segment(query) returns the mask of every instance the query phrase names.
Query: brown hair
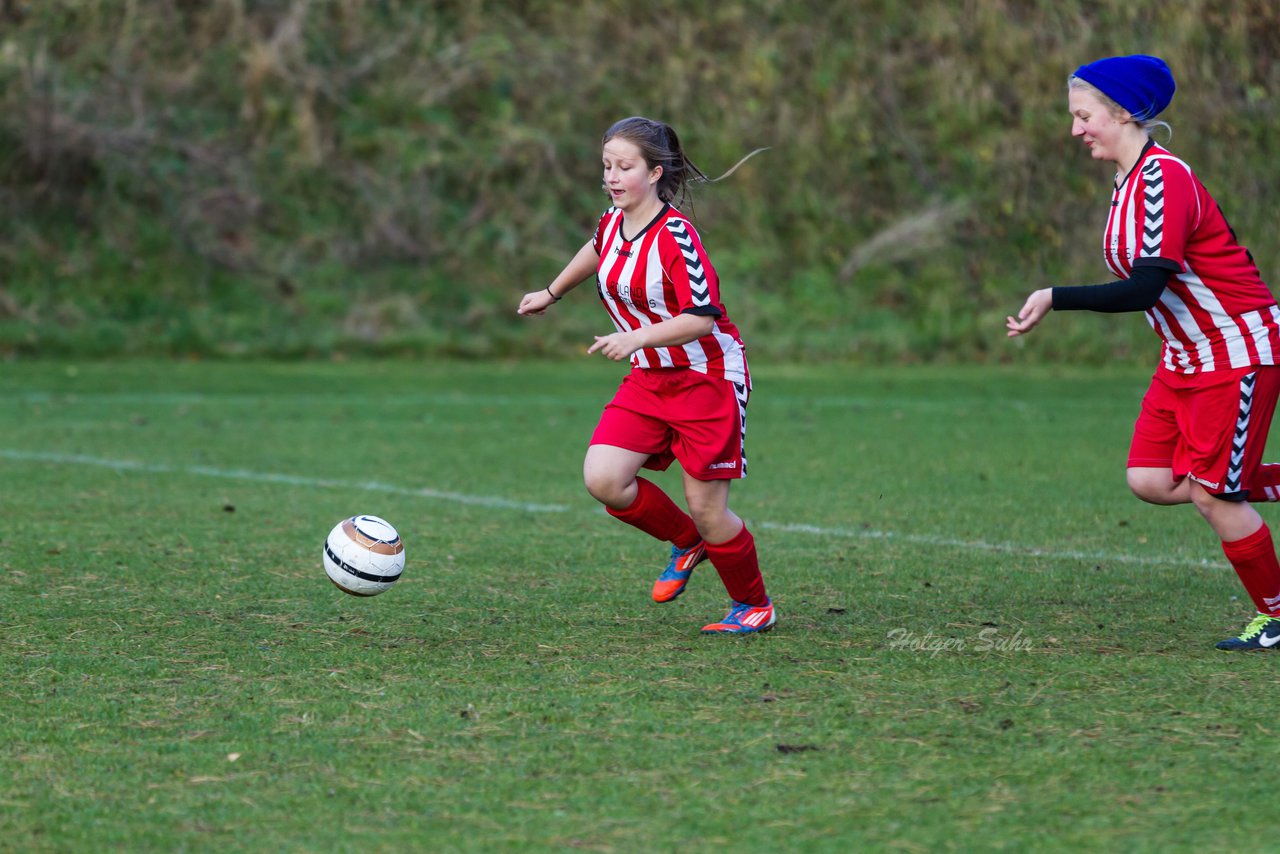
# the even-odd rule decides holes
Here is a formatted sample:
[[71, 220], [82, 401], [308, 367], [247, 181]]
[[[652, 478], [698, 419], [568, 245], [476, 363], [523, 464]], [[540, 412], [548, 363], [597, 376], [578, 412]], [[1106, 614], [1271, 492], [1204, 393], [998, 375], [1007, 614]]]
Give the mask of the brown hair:
[[620, 138], [631, 142], [638, 147], [650, 170], [660, 165], [663, 170], [658, 182], [657, 191], [659, 199], [679, 207], [685, 200], [689, 183], [709, 180], [705, 174], [686, 157], [675, 130], [665, 123], [641, 117], [635, 116], [616, 121], [604, 134], [601, 144], [606, 144], [614, 138]]

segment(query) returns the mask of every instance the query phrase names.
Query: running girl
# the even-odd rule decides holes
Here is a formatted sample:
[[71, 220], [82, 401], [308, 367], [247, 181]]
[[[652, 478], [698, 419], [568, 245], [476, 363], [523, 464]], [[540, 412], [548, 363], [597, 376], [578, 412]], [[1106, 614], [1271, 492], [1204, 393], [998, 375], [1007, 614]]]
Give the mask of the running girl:
[[[714, 565], [732, 601], [727, 616], [702, 628], [705, 634], [744, 634], [772, 629], [776, 616], [761, 575], [753, 536], [728, 506], [730, 483], [745, 476], [744, 435], [750, 380], [742, 341], [721, 300], [718, 278], [693, 224], [673, 205], [682, 203], [689, 182], [707, 178], [685, 155], [675, 130], [661, 122], [635, 116], [615, 123], [603, 136], [603, 181], [612, 203], [589, 240], [548, 287], [523, 295], [518, 314], [540, 315], [590, 275], [616, 331], [596, 338], [588, 350], [616, 361], [629, 360], [632, 368], [598, 422], [584, 460], [585, 487], [611, 515], [672, 546], [670, 560], [652, 588], [654, 601], [671, 602], [684, 591], [694, 568], [706, 558]], [[638, 475], [642, 469], [665, 470], [674, 461], [681, 463], [687, 514], [658, 485]]]
[[1104, 259], [1118, 281], [1096, 286], [1046, 288], [1032, 292], [1016, 317], [1006, 318], [1009, 337], [1029, 333], [1051, 310], [1142, 311], [1163, 342], [1163, 353], [1137, 417], [1128, 459], [1127, 483], [1138, 498], [1157, 505], [1193, 504], [1222, 541], [1222, 549], [1257, 607], [1257, 615], [1239, 636], [1220, 641], [1216, 647], [1228, 650], [1273, 649], [1280, 643], [1280, 570], [1270, 530], [1248, 500], [1275, 496], [1279, 466], [1260, 464], [1280, 386], [1280, 310], [1248, 251], [1240, 245], [1218, 206], [1188, 165], [1149, 138], [1157, 115], [1171, 102], [1176, 86], [1166, 63], [1157, 57], [1136, 55], [1102, 59], [1078, 68], [1068, 81], [1072, 132], [1098, 159], [1114, 166], [1115, 180], [1103, 243]]

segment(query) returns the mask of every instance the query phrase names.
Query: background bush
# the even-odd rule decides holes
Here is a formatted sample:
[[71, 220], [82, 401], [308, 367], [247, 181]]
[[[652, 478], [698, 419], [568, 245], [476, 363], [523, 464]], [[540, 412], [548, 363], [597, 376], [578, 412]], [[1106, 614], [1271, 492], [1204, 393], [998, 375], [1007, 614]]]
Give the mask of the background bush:
[[1105, 281], [1100, 249], [1109, 175], [1069, 134], [1064, 80], [1078, 64], [1104, 55], [1151, 51], [1169, 60], [1181, 87], [1167, 116], [1176, 129], [1170, 148], [1193, 164], [1273, 283], [1280, 279], [1276, 215], [1280, 10], [1268, 0], [1208, 3], [971, 0], [963, 3], [803, 2], [539, 2], [323, 0], [0, 0], [0, 330], [0, 354], [338, 355], [356, 353], [501, 355], [574, 352], [607, 325], [589, 286], [555, 308], [555, 318], [531, 322], [513, 316], [518, 296], [549, 281], [582, 242], [607, 203], [599, 190], [599, 134], [619, 116], [643, 114], [671, 121], [700, 166], [717, 176], [753, 148], [770, 147], [722, 183], [700, 189], [692, 212], [723, 280], [726, 301], [753, 351], [773, 358], [887, 360], [1042, 358], [1154, 360], [1155, 338], [1140, 318], [1056, 317], [1051, 332], [1011, 346], [1001, 324], [1032, 286]]

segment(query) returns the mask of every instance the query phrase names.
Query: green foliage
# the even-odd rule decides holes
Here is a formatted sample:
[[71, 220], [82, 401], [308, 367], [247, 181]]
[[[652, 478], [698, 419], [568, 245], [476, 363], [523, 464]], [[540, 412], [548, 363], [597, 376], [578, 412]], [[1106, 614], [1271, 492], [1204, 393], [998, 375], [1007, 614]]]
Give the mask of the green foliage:
[[[0, 371], [0, 451], [11, 523], [0, 529], [0, 751], [0, 837], [9, 851], [701, 851], [742, 847], [747, 832], [783, 851], [1221, 851], [1226, 827], [1239, 839], [1270, 839], [1269, 789], [1277, 654], [1225, 655], [1211, 646], [1249, 620], [1250, 604], [1194, 509], [1143, 506], [1123, 487], [1123, 452], [1146, 372], [943, 367], [759, 369], [751, 410], [751, 477], [733, 486], [733, 506], [752, 526], [780, 621], [774, 632], [751, 638], [701, 637], [699, 627], [723, 615], [728, 600], [712, 567], [699, 567], [680, 600], [660, 607], [647, 598], [664, 547], [605, 515], [580, 486], [581, 447], [621, 369], [595, 360], [566, 364], [88, 362], [31, 361]], [[346, 597], [322, 573], [319, 546], [333, 523], [359, 511], [385, 515], [406, 538], [405, 577], [377, 599]], [[945, 464], [920, 453], [925, 477], [903, 472], [905, 448], [946, 455]], [[679, 494], [674, 470], [657, 481]]]
[[[692, 157], [714, 177], [756, 147], [770, 147], [722, 183], [700, 189], [692, 210], [722, 277], [726, 301], [755, 353], [871, 359], [1008, 358], [1000, 322], [1033, 286], [1104, 280], [1097, 244], [1108, 177], [1069, 137], [1064, 105], [1065, 77], [1081, 61], [1116, 52], [1156, 51], [1170, 60], [1182, 87], [1167, 117], [1179, 129], [1171, 146], [1193, 163], [1265, 270], [1276, 277], [1280, 240], [1270, 228], [1280, 77], [1273, 4], [1017, 2], [932, 3], [660, 2], [636, 9], [619, 1], [418, 3], [383, 0], [161, 2], [52, 0], [0, 4], [0, 203], [10, 226], [0, 238], [0, 352], [235, 354], [370, 352], [502, 354], [528, 350], [528, 328], [513, 316], [519, 295], [548, 281], [580, 245], [606, 202], [597, 194], [599, 133], [616, 117], [640, 113], [668, 119], [679, 129]], [[1155, 350], [1141, 321], [1091, 318], [1067, 347], [1059, 330], [1035, 337], [1028, 350], [1044, 357], [1111, 359]], [[537, 351], [565, 353], [607, 322], [597, 311], [540, 332]]]

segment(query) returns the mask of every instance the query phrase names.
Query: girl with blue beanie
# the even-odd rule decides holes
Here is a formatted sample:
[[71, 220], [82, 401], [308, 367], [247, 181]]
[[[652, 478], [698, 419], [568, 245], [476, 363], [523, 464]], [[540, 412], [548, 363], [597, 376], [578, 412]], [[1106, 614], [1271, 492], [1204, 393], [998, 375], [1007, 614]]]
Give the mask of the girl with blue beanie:
[[1217, 204], [1188, 165], [1152, 140], [1151, 129], [1168, 125], [1156, 119], [1172, 101], [1176, 86], [1168, 65], [1157, 56], [1137, 55], [1105, 58], [1079, 67], [1069, 79], [1068, 97], [1073, 133], [1096, 159], [1114, 166], [1115, 176], [1102, 247], [1104, 260], [1116, 280], [1102, 285], [1044, 288], [1031, 293], [1016, 317], [1007, 318], [1008, 337], [1029, 333], [1052, 310], [1088, 310], [1108, 313], [1142, 311], [1162, 342], [1162, 355], [1136, 420], [1127, 463], [1127, 484], [1138, 498], [1156, 505], [1193, 504], [1221, 540], [1223, 549], [1258, 611], [1241, 635], [1218, 642], [1220, 650], [1280, 649], [1280, 568], [1270, 531], [1249, 500], [1280, 500], [1280, 466], [1260, 462], [1280, 387], [1280, 309], [1247, 250], [1239, 243]]

